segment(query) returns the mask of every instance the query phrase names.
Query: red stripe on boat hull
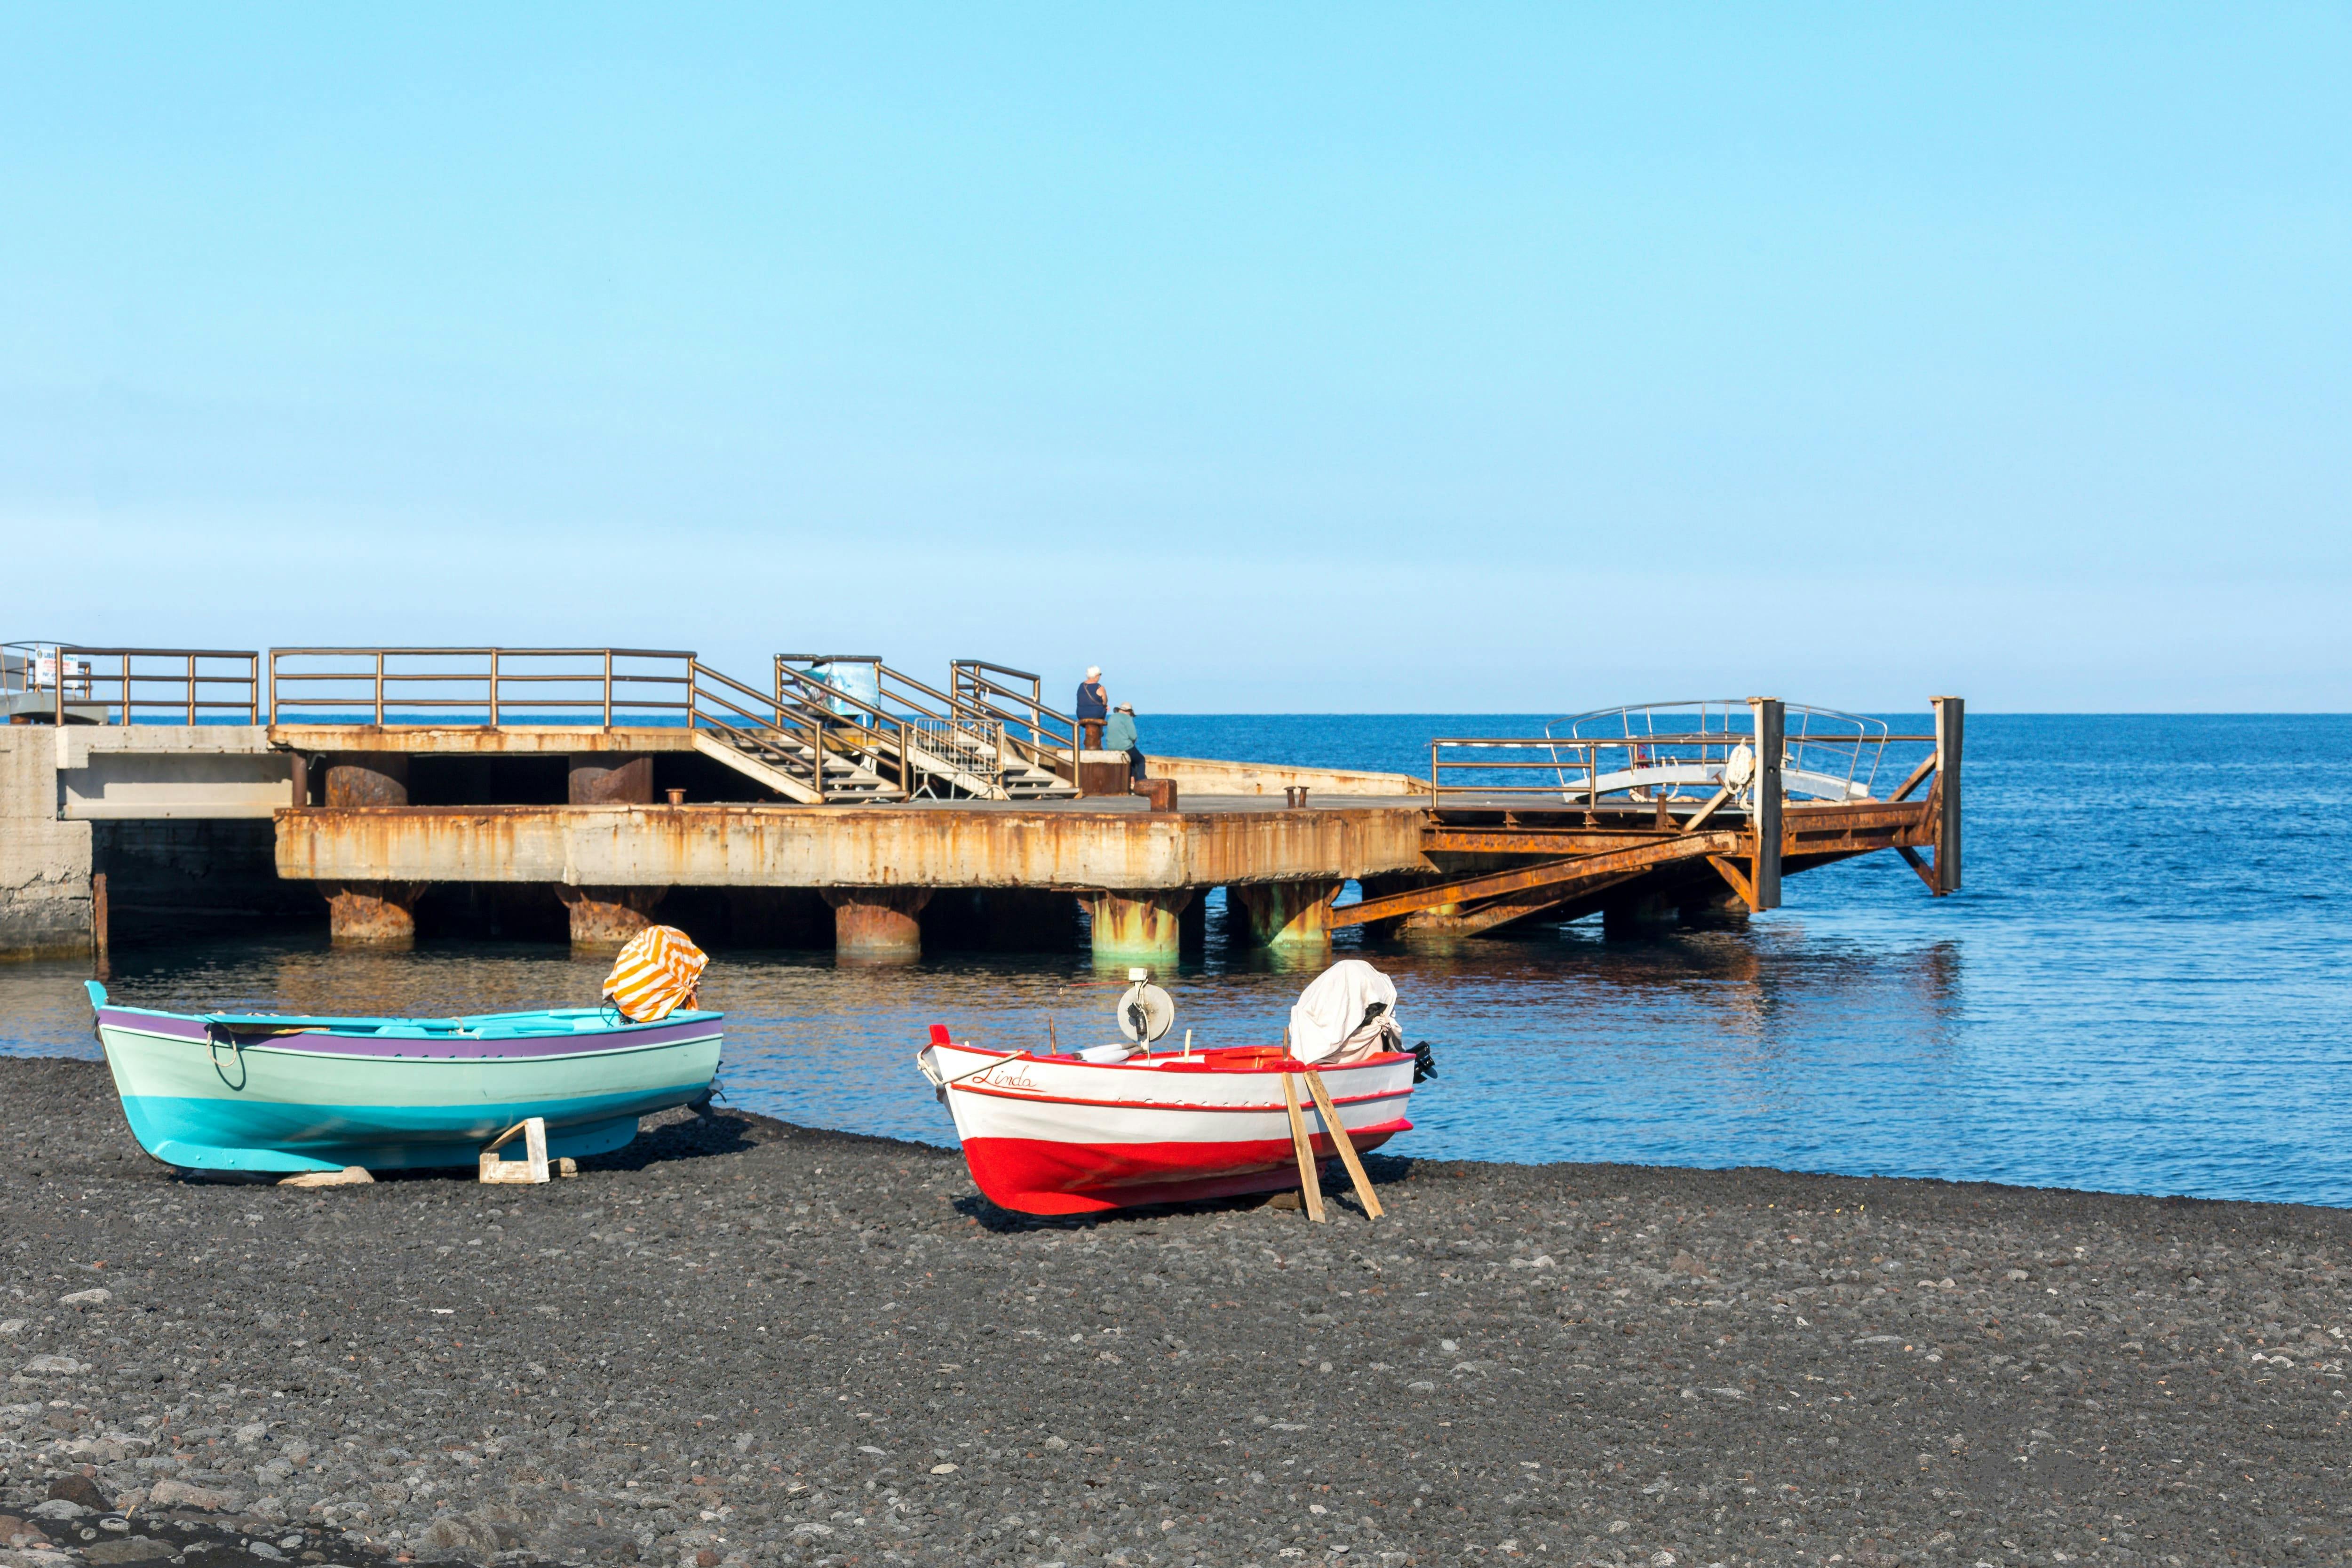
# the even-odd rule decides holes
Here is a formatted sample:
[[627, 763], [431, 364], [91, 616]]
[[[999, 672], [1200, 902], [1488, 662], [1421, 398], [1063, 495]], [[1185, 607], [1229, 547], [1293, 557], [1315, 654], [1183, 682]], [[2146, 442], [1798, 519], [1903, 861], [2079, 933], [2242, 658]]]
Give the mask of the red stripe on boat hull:
[[[1093, 1213], [1143, 1205], [1192, 1201], [1292, 1188], [1299, 1184], [1292, 1144], [1286, 1137], [1276, 1140], [1091, 1144], [1028, 1139], [973, 1138], [962, 1142], [969, 1167], [982, 1194], [1002, 1208], [1042, 1215]], [[1400, 1119], [1349, 1131], [1358, 1153], [1368, 1152], [1412, 1125]], [[1337, 1148], [1318, 1132], [1309, 1138], [1318, 1158], [1332, 1158]]]

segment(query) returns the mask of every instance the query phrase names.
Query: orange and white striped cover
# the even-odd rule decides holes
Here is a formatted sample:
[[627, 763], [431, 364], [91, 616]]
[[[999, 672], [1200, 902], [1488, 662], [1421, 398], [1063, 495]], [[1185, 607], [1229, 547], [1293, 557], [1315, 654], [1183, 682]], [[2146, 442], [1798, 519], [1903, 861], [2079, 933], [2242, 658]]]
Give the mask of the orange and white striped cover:
[[625, 946], [604, 984], [603, 994], [613, 1000], [623, 1015], [634, 1022], [651, 1023], [666, 1017], [695, 992], [709, 959], [679, 929], [656, 924], [639, 933]]

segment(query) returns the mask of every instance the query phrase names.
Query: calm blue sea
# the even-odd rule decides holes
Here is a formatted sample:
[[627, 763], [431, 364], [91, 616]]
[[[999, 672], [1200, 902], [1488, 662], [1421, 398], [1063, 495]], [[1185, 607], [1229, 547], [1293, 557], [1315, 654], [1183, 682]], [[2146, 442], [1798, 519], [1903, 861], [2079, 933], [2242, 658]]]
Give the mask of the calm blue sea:
[[[1746, 931], [1604, 941], [1596, 921], [1444, 951], [1372, 953], [1398, 980], [1410, 1037], [1435, 1042], [1443, 1075], [1422, 1089], [1397, 1153], [1529, 1161], [1570, 1159], [1906, 1175], [2352, 1205], [2352, 716], [1971, 716], [1969, 721], [1967, 890], [1936, 900], [1897, 859], [1876, 857], [1791, 878], [1784, 907]], [[951, 954], [896, 972], [835, 968], [827, 954], [726, 952], [717, 959], [709, 993], [730, 1011], [727, 1087], [739, 1102], [797, 1121], [946, 1143], [950, 1127], [909, 1063], [928, 1023], [1007, 1041], [1106, 1037], [1118, 979], [1097, 975], [1083, 952], [1018, 959]], [[322, 942], [199, 946], [122, 954], [116, 994], [139, 1005], [442, 1012], [592, 1000], [604, 965], [545, 947], [451, 944], [400, 955], [331, 954]], [[1430, 735], [1526, 732], [1526, 716], [1146, 717], [1147, 750], [1421, 772]], [[1173, 977], [1180, 1020], [1203, 1045], [1275, 1040], [1304, 974], [1223, 947], [1215, 909], [1208, 956]], [[0, 965], [0, 1050], [92, 1054], [77, 964]]]

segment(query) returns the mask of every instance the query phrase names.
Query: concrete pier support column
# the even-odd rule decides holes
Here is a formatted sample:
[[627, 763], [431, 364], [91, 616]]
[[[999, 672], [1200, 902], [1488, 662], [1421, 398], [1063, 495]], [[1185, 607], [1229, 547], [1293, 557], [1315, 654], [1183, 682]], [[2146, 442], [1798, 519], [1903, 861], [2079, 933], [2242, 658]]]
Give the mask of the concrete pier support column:
[[409, 804], [409, 758], [404, 753], [350, 752], [331, 754], [327, 760], [323, 805], [329, 808], [405, 806]]
[[1097, 961], [1171, 963], [1178, 959], [1182, 943], [1181, 915], [1197, 896], [1194, 889], [1136, 892], [1101, 891], [1081, 895], [1092, 916], [1092, 952]]
[[869, 963], [909, 962], [920, 958], [922, 943], [919, 916], [932, 896], [929, 889], [825, 889], [824, 897], [835, 911], [835, 952], [838, 959]]
[[669, 889], [662, 887], [584, 887], [557, 884], [554, 891], [568, 911], [571, 945], [576, 950], [618, 950], [652, 924], [652, 910]]
[[1336, 879], [1230, 885], [1226, 897], [1244, 916], [1248, 940], [1253, 945], [1288, 949], [1329, 949], [1331, 939], [1329, 914], [1343, 884]]
[[650, 805], [655, 798], [653, 760], [650, 754], [618, 752], [575, 753], [569, 758], [569, 805]]
[[404, 949], [414, 945], [415, 931], [414, 908], [424, 885], [416, 882], [352, 881], [320, 884], [320, 889], [330, 904], [331, 942], [336, 945], [366, 946], [387, 949]]

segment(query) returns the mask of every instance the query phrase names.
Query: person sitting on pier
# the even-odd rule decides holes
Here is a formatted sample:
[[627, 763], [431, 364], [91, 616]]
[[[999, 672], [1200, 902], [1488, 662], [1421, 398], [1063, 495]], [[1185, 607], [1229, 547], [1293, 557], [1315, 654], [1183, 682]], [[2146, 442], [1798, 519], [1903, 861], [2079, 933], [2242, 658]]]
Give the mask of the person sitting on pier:
[[1081, 733], [1081, 744], [1086, 749], [1101, 750], [1101, 737], [1108, 712], [1108, 693], [1100, 679], [1102, 673], [1099, 667], [1090, 666], [1077, 689], [1075, 713]]
[[1142, 781], [1146, 773], [1146, 760], [1140, 749], [1132, 704], [1121, 703], [1115, 708], [1106, 724], [1102, 740], [1102, 749], [1125, 752], [1129, 762], [1130, 786]]

